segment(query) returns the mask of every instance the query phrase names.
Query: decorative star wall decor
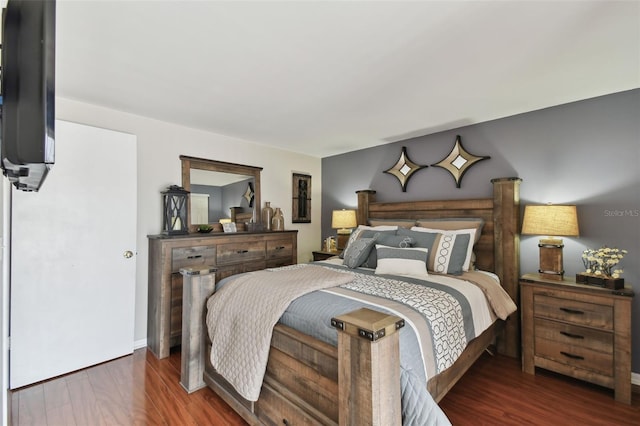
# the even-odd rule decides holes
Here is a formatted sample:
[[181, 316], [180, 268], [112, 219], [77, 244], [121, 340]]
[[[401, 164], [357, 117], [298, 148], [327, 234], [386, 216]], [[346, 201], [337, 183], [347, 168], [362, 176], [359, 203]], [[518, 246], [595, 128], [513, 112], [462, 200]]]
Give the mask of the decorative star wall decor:
[[406, 151], [406, 147], [403, 147], [400, 157], [396, 163], [393, 167], [389, 169], [384, 171], [384, 173], [388, 173], [394, 175], [399, 181], [401, 185], [403, 192], [406, 192], [406, 186], [408, 182], [410, 177], [417, 171], [428, 166], [424, 165], [418, 165], [413, 162], [409, 159]]
[[251, 182], [248, 182], [248, 186], [243, 196], [247, 201], [249, 205], [249, 207], [253, 207], [254, 197], [255, 193], [254, 192], [253, 187]]
[[462, 145], [461, 141], [461, 137], [457, 135], [454, 147], [447, 157], [432, 166], [443, 168], [449, 171], [454, 178], [457, 188], [460, 188], [463, 175], [472, 165], [482, 160], [489, 159], [489, 156], [476, 156], [466, 151]]

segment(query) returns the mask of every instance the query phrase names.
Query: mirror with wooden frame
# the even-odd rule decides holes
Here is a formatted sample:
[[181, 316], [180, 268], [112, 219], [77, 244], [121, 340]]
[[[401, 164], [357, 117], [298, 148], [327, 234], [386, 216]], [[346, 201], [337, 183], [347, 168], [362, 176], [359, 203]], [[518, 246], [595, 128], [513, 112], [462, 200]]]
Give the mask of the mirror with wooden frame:
[[238, 231], [246, 230], [246, 224], [250, 222], [260, 222], [260, 209], [261, 201], [260, 178], [262, 167], [257, 167], [180, 155], [182, 170], [182, 187], [191, 193], [187, 209], [189, 232], [197, 232], [202, 225], [208, 225], [214, 232], [223, 230], [222, 223], [229, 222], [235, 223]]

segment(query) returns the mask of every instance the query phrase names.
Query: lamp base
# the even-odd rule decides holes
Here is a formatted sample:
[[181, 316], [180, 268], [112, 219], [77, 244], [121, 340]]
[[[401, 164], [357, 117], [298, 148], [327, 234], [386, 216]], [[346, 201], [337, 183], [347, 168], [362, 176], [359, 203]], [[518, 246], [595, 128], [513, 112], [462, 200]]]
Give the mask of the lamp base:
[[563, 260], [563, 241], [560, 239], [554, 239], [549, 238], [545, 239], [541, 239], [538, 245], [540, 254], [540, 265], [539, 272], [544, 279], [562, 281], [564, 277]]
[[337, 234], [336, 247], [338, 251], [341, 251], [345, 249], [351, 234], [351, 230], [349, 229], [338, 229]]

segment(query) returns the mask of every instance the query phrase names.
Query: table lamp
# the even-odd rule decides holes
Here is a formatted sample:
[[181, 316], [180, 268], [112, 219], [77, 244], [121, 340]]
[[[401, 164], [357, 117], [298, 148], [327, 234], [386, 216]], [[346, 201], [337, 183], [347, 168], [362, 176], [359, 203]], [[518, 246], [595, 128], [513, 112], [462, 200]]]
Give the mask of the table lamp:
[[572, 205], [531, 205], [525, 206], [522, 230], [522, 235], [542, 235], [547, 236], [539, 240], [540, 259], [539, 272], [543, 278], [561, 281], [564, 275], [562, 250], [564, 246], [562, 239], [551, 237], [564, 236], [579, 236], [576, 206]]
[[357, 226], [356, 214], [356, 210], [349, 210], [344, 209], [340, 210], [334, 210], [332, 214], [332, 223], [331, 227], [337, 229], [337, 243], [336, 245], [338, 250], [343, 250], [347, 243], [352, 230]]

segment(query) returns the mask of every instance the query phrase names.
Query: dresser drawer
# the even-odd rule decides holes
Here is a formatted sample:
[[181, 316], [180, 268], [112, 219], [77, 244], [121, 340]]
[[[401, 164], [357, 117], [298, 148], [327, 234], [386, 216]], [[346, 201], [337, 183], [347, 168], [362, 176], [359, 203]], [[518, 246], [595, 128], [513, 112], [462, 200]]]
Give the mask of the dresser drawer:
[[285, 257], [291, 258], [293, 250], [293, 244], [291, 238], [286, 239], [272, 240], [266, 240], [266, 246], [267, 260]]
[[265, 260], [265, 245], [264, 241], [257, 241], [255, 242], [245, 242], [221, 244], [217, 246], [217, 264], [219, 265], [244, 262], [256, 260]]
[[275, 268], [292, 265], [293, 264], [291, 260], [291, 258], [273, 258], [275, 259], [271, 259], [266, 262], [266, 268]]
[[550, 296], [543, 294], [534, 294], [534, 316], [569, 322], [580, 325], [599, 328], [605, 330], [613, 330], [613, 309], [611, 306], [582, 302], [574, 300]]
[[210, 265], [215, 265], [216, 259], [216, 246], [195, 246], [197, 247], [177, 248], [172, 249], [172, 272], [179, 272], [180, 268]]
[[233, 264], [231, 265], [218, 267], [216, 274], [217, 281], [219, 281], [230, 276], [242, 273], [256, 271], [265, 269], [267, 266], [265, 260], [247, 263]]
[[535, 324], [535, 336], [547, 340], [552, 340], [564, 345], [568, 345], [582, 347], [603, 353], [612, 354], [614, 338], [613, 333], [559, 322], [536, 318], [534, 322]]

